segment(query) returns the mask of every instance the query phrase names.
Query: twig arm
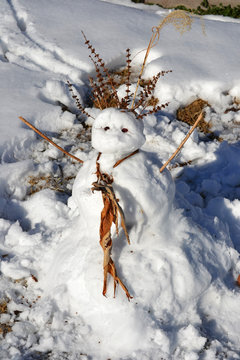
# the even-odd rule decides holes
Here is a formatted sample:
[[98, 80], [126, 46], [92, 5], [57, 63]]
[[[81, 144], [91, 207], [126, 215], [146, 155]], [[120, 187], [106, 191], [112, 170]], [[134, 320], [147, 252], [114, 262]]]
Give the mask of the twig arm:
[[26, 120], [22, 117], [20, 115], [19, 119], [22, 121], [33, 130], [50, 143], [61, 151], [65, 154], [69, 156], [75, 160], [81, 163], [83, 163], [83, 161], [77, 157], [69, 153], [65, 150], [55, 143], [45, 135], [39, 130]]
[[202, 120], [203, 116], [203, 112], [201, 112], [196, 121], [183, 140], [177, 149], [173, 154], [165, 163], [160, 169], [160, 173], [163, 172], [163, 171], [166, 167], [179, 152], [190, 136], [200, 121]]

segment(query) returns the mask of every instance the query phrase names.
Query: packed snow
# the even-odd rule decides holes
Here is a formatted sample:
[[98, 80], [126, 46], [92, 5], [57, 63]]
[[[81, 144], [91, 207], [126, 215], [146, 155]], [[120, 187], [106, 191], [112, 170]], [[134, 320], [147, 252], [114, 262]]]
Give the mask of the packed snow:
[[[94, 68], [82, 35], [83, 31], [111, 70], [120, 69], [125, 65], [125, 48], [131, 48], [133, 73], [139, 73], [153, 26], [157, 26], [170, 11], [156, 7], [124, 1], [78, 0], [1, 0], [0, 27], [0, 157], [0, 314], [1, 360], [41, 359], [146, 360], [189, 360], [240, 359], [240, 313], [239, 302], [240, 290], [236, 283], [240, 270], [239, 252], [240, 208], [240, 84], [239, 53], [240, 21], [218, 16], [195, 17], [190, 31], [182, 35], [170, 24], [161, 29], [159, 42], [151, 51], [143, 76], [146, 80], [162, 70], [173, 70], [158, 81], [154, 94], [162, 103], [169, 102], [168, 108], [137, 121], [132, 113], [111, 108], [102, 111], [89, 107], [89, 76], [94, 76]], [[122, 288], [118, 284], [115, 298], [113, 279], [108, 277], [107, 296], [103, 297], [103, 252], [99, 243], [100, 216], [103, 206], [101, 193], [92, 189], [92, 183], [96, 181], [96, 162], [99, 151], [99, 168], [114, 178], [112, 186], [124, 214], [130, 240], [129, 245], [119, 223], [119, 236], [112, 227], [112, 256], [119, 276], [130, 292], [132, 299], [128, 300]], [[176, 110], [198, 98], [208, 101], [205, 119], [216, 136], [212, 138], [196, 130], [169, 167], [160, 173], [159, 168], [173, 153], [189, 130], [189, 126], [176, 120]], [[63, 153], [41, 138], [19, 120], [18, 116], [24, 117], [62, 147], [84, 161], [83, 165], [66, 157]], [[72, 83], [75, 92], [91, 117], [80, 114], [69, 92], [67, 81]], [[115, 162], [138, 149], [134, 154], [115, 167]], [[117, 94], [124, 94], [125, 89], [120, 87]]]

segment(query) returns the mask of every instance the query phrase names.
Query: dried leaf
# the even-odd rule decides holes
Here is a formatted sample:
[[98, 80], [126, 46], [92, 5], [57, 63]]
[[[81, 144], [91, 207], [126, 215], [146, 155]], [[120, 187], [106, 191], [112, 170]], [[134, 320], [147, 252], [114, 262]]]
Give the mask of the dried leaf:
[[32, 279], [36, 282], [38, 282], [38, 280], [32, 273], [31, 275]]

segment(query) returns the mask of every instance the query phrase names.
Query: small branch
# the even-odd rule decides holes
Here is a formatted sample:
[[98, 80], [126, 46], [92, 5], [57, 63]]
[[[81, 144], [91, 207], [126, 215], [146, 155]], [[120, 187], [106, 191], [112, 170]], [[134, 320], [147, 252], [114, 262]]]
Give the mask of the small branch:
[[84, 162], [80, 159], [69, 153], [65, 150], [59, 146], [50, 139], [39, 130], [36, 128], [26, 120], [22, 117], [20, 115], [19, 119], [22, 121], [33, 130], [50, 143], [61, 151], [65, 154], [69, 156], [75, 160], [79, 161], [78, 162], [82, 163]]
[[196, 121], [190, 130], [177, 149], [173, 154], [160, 169], [160, 173], [163, 172], [163, 171], [166, 167], [171, 161], [179, 152], [190, 136], [200, 121], [202, 120], [203, 116], [203, 112], [201, 112], [198, 117]]

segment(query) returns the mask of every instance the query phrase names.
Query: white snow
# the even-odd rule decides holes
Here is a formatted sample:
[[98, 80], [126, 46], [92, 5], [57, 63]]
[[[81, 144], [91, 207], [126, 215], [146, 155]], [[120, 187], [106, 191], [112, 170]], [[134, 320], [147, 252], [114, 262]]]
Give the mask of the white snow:
[[[4, 323], [11, 327], [11, 332], [1, 334], [1, 360], [45, 359], [180, 360], [240, 359], [239, 290], [235, 283], [240, 271], [239, 251], [240, 211], [240, 182], [239, 111], [240, 85], [239, 54], [240, 20], [208, 15], [203, 18], [204, 32], [201, 19], [195, 17], [190, 31], [180, 35], [171, 24], [161, 30], [159, 43], [152, 49], [143, 77], [148, 78], [163, 70], [173, 70], [158, 81], [155, 93], [161, 103], [170, 102], [167, 108], [136, 122], [132, 114], [113, 109], [101, 111], [87, 107], [87, 111], [95, 120], [88, 118], [87, 125], [93, 125], [91, 144], [91, 128], [85, 128], [67, 87], [67, 79], [71, 82], [82, 104], [88, 106], [88, 75], [94, 76], [94, 68], [82, 35], [83, 31], [111, 70], [125, 65], [125, 48], [131, 48], [134, 72], [138, 73], [154, 26], [158, 25], [169, 12], [158, 7], [124, 1], [78, 0], [1, 0], [0, 31], [0, 302], [8, 301], [8, 312], [0, 314], [0, 330]], [[128, 245], [121, 227], [119, 238], [112, 228], [113, 243], [112, 254], [118, 273], [133, 297], [129, 302], [120, 286], [113, 298], [113, 281], [109, 277], [107, 298], [102, 296], [103, 274], [102, 265], [103, 253], [99, 243], [100, 214], [103, 206], [101, 193], [90, 191], [95, 180], [97, 151], [103, 152], [99, 161], [101, 169], [114, 177], [113, 187], [125, 214], [131, 244]], [[207, 101], [206, 118], [213, 130], [223, 141], [212, 140], [196, 130], [167, 170], [160, 174], [159, 169], [179, 145], [189, 129], [187, 125], [176, 121], [176, 110], [200, 97]], [[84, 161], [83, 165], [72, 161], [21, 123], [17, 116], [23, 116], [61, 146]], [[140, 151], [114, 168], [116, 161], [139, 148]], [[125, 87], [119, 87], [119, 97], [125, 96]], [[189, 162], [187, 166], [176, 166]]]

